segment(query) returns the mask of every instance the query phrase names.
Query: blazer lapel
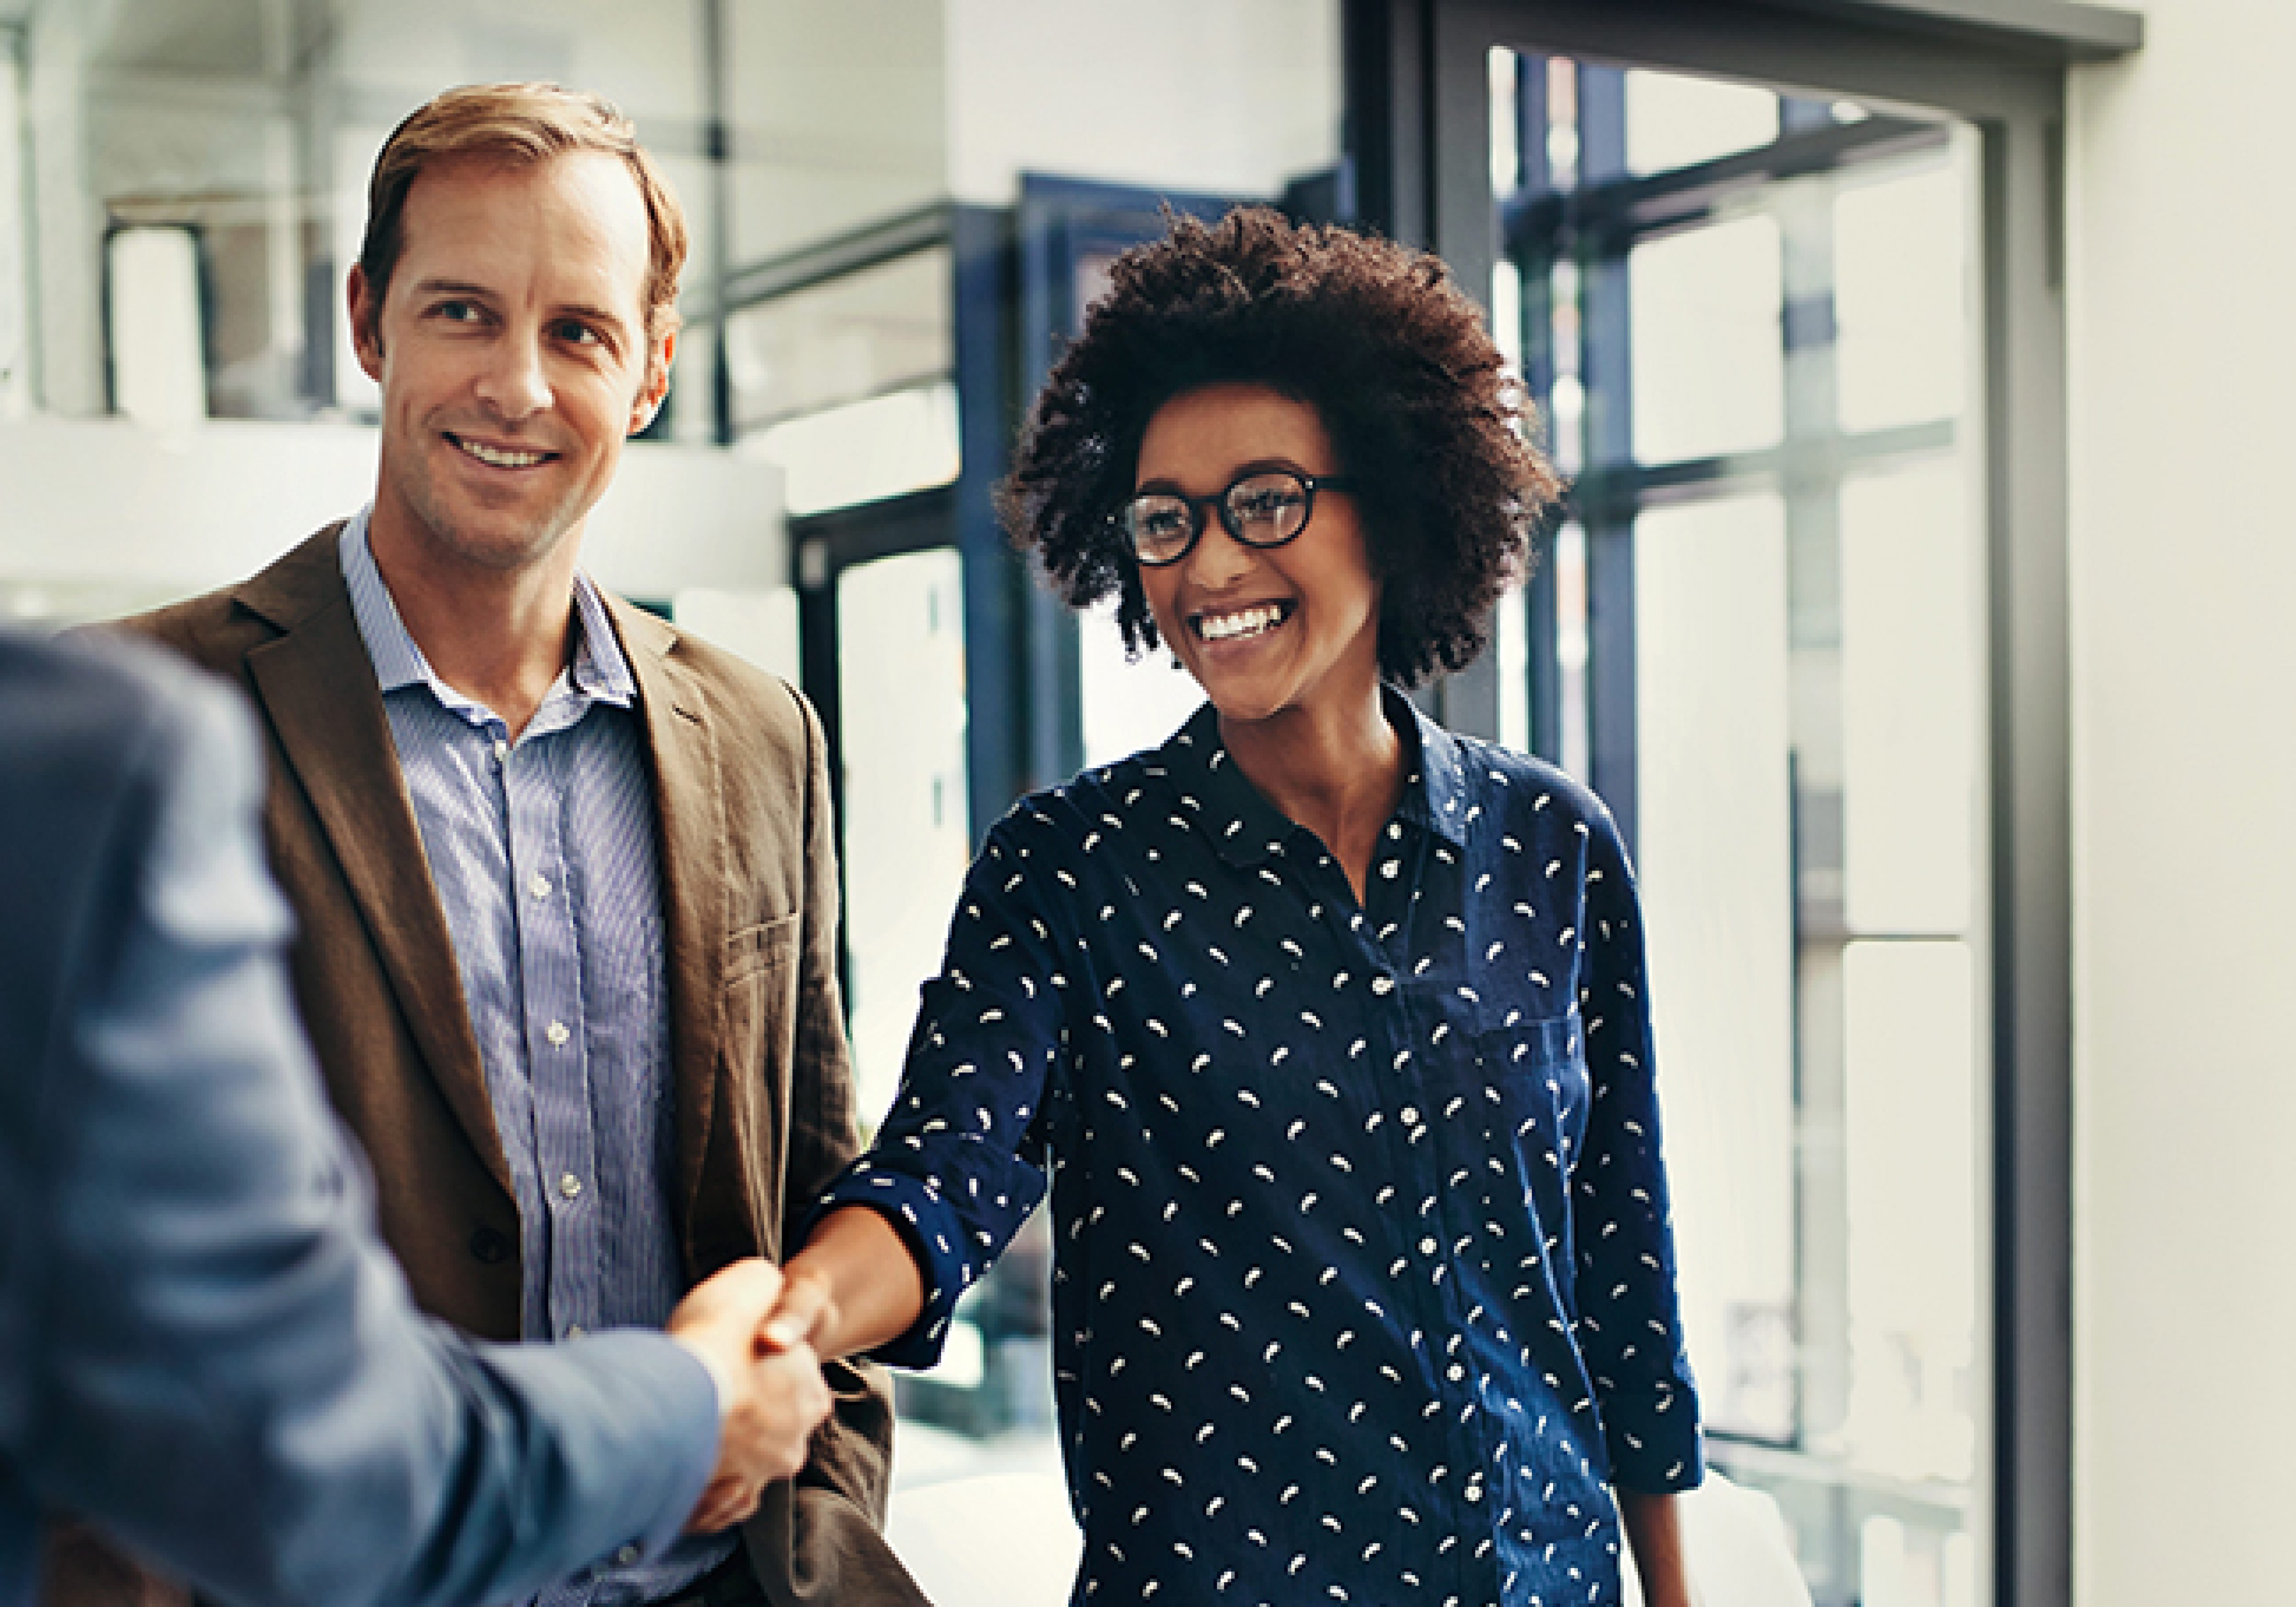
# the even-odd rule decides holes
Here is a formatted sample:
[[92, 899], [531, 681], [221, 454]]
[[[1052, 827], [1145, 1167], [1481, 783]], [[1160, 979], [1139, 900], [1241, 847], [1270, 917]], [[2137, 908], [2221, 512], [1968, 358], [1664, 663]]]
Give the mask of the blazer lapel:
[[706, 717], [707, 699], [672, 653], [676, 635], [664, 622], [608, 594], [607, 602], [637, 685], [651, 752], [659, 827], [677, 1142], [677, 1195], [683, 1226], [694, 1221], [716, 1111], [716, 1068], [726, 942], [727, 832], [716, 740]]
[[370, 660], [341, 578], [331, 530], [248, 585], [239, 601], [283, 628], [283, 634], [249, 651], [250, 674], [291, 768], [313, 807], [380, 957], [415, 1044], [474, 1146], [507, 1194], [513, 1187], [455, 965], [451, 935], [436, 893]]

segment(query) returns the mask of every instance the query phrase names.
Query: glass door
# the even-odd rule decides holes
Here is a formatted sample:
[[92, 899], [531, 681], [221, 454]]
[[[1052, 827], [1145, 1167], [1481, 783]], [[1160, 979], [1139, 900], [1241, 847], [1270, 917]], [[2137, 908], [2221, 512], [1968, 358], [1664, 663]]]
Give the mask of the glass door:
[[1575, 485], [1570, 520], [1550, 540], [1542, 578], [1502, 616], [1501, 734], [1540, 750], [1601, 791], [1634, 844], [1644, 892], [1685, 1316], [1718, 1472], [1772, 1497], [1818, 1607], [1965, 1607], [1980, 1595], [1989, 1419], [1985, 1118], [1991, 1073], [1985, 985], [1983, 432], [1977, 427], [1977, 140], [1969, 129], [1841, 101], [1798, 100], [1753, 86], [1501, 49], [1490, 52], [1492, 171], [1499, 245], [1490, 302]]

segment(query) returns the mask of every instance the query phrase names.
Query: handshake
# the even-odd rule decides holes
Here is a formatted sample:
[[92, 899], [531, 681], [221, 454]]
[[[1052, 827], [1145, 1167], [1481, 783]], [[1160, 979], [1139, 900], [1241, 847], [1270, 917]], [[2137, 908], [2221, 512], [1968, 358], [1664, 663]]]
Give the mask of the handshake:
[[693, 1288], [670, 1315], [665, 1331], [703, 1361], [718, 1382], [722, 1409], [718, 1461], [685, 1527], [693, 1533], [716, 1532], [754, 1514], [767, 1484], [794, 1476], [805, 1464], [811, 1435], [834, 1405], [813, 1341], [831, 1315], [824, 1281], [804, 1274], [790, 1279], [769, 1262], [753, 1258], [733, 1263]]

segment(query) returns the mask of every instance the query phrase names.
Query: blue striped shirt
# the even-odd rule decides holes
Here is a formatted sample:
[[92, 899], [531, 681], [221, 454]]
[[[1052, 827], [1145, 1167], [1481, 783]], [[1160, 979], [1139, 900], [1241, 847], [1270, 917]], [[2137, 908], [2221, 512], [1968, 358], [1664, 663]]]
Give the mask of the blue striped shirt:
[[[662, 905], [654, 804], [636, 685], [594, 585], [576, 575], [572, 657], [515, 742], [499, 716], [440, 679], [405, 627], [370, 552], [365, 511], [343, 529], [339, 551], [356, 618], [377, 676], [397, 752], [447, 926], [521, 1220], [522, 1327], [527, 1338], [558, 1338], [612, 1327], [660, 1327], [685, 1283], [668, 1188], [676, 1175]], [[732, 1554], [732, 1537], [685, 1538], [646, 1564], [603, 1570], [543, 1595], [544, 1607], [619, 1607], [660, 1599]]]

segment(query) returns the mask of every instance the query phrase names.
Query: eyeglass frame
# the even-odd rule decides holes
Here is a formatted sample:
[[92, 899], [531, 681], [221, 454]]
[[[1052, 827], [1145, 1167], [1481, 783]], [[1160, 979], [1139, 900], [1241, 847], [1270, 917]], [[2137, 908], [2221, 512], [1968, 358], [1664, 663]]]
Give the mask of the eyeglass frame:
[[[1286, 463], [1268, 462], [1246, 465], [1218, 493], [1194, 497], [1177, 489], [1136, 491], [1110, 519], [1135, 562], [1144, 567], [1164, 568], [1184, 562], [1201, 539], [1207, 524], [1205, 509], [1216, 509], [1223, 529], [1241, 545], [1260, 552], [1287, 545], [1305, 532], [1312, 521], [1316, 494], [1323, 489], [1351, 495], [1358, 488], [1358, 480], [1348, 475], [1311, 475]], [[1248, 480], [1278, 474], [1299, 483], [1306, 498], [1299, 528], [1272, 541], [1257, 541], [1242, 533], [1241, 520], [1228, 504], [1228, 498]], [[1168, 498], [1185, 506], [1191, 521], [1187, 540], [1168, 558], [1151, 558], [1141, 553], [1128, 517], [1138, 503], [1152, 497]]]

